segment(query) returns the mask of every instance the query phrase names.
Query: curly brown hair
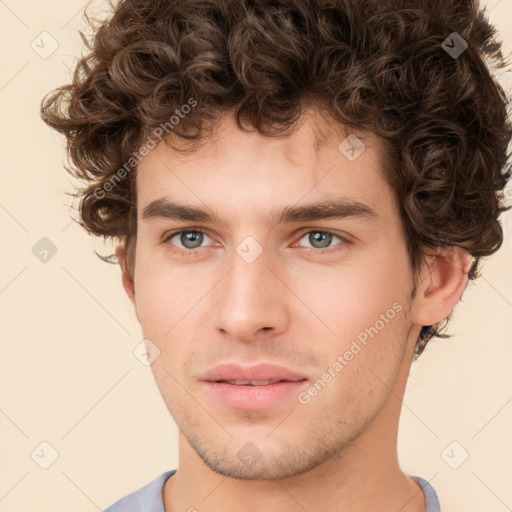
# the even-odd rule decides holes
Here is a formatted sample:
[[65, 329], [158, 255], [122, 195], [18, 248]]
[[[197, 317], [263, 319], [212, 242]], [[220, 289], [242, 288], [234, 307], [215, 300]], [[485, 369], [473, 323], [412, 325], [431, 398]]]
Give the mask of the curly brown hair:
[[[112, 6], [112, 15], [101, 21], [84, 16], [94, 31], [89, 37], [80, 32], [88, 51], [77, 62], [71, 82], [47, 94], [40, 103], [42, 120], [67, 137], [67, 154], [74, 167], [66, 169], [85, 184], [78, 190], [80, 223], [90, 234], [121, 240], [132, 263], [137, 230], [135, 172], [139, 154], [155, 133], [163, 134], [167, 144], [172, 137], [192, 150], [208, 137], [223, 112], [233, 109], [239, 129], [254, 128], [267, 137], [289, 133], [312, 105], [346, 126], [370, 131], [384, 138], [387, 146], [386, 178], [397, 200], [415, 282], [428, 249], [459, 246], [474, 257], [467, 280], [478, 278], [481, 258], [495, 253], [504, 241], [499, 215], [506, 210], [504, 190], [512, 171], [508, 151], [512, 128], [507, 110], [510, 100], [491, 71], [506, 66], [496, 31], [476, 0], [124, 0]], [[452, 313], [440, 323], [422, 327], [415, 349], [415, 360], [432, 337], [450, 337], [444, 332]], [[468, 43], [461, 56], [448, 53], [446, 39], [450, 48]]]

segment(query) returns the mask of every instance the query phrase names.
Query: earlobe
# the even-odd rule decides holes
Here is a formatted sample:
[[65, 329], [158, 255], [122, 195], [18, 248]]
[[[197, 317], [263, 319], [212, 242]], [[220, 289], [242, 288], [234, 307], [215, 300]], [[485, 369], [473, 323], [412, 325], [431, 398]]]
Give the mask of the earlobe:
[[448, 316], [458, 302], [464, 291], [468, 281], [468, 274], [471, 263], [471, 255], [459, 247], [449, 247], [438, 251], [436, 255], [429, 256], [419, 280], [416, 297], [413, 316], [413, 323], [420, 326], [436, 324]]

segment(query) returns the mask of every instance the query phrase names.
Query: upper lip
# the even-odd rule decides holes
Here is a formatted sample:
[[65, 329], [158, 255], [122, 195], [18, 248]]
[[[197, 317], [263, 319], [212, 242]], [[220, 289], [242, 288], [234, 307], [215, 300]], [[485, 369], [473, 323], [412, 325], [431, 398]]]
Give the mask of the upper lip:
[[247, 380], [251, 381], [270, 380], [301, 381], [307, 378], [304, 375], [290, 370], [285, 367], [273, 364], [263, 363], [250, 366], [244, 366], [233, 363], [222, 364], [215, 367], [201, 376], [201, 380], [213, 382], [218, 381]]

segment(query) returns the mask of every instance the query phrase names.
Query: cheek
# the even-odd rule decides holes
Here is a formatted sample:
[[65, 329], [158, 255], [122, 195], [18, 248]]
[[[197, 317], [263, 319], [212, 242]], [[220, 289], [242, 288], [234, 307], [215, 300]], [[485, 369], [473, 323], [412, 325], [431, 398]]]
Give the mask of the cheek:
[[[334, 279], [326, 280], [323, 295], [319, 292], [323, 287], [313, 288], [315, 297], [310, 296], [312, 309], [319, 312], [321, 319], [335, 333], [317, 337], [315, 348], [322, 363], [317, 379], [329, 383], [316, 385], [318, 390], [310, 391], [321, 396], [316, 403], [333, 404], [332, 414], [336, 417], [341, 413], [346, 417], [358, 418], [362, 421], [376, 413], [393, 387], [400, 368], [407, 339], [408, 320], [404, 292], [407, 288], [403, 274], [377, 273], [373, 274], [353, 271]], [[305, 319], [303, 327], [311, 332], [311, 320]]]
[[317, 272], [304, 272], [293, 278], [298, 294], [307, 308], [301, 315], [297, 315], [305, 330], [309, 330], [314, 326], [321, 329], [327, 337], [334, 337], [338, 340], [333, 348], [341, 350], [361, 333], [377, 324], [377, 328], [381, 328], [384, 321], [387, 331], [400, 309], [405, 309], [404, 299], [407, 289], [406, 275], [394, 268], [383, 265], [380, 269], [373, 265], [360, 264], [362, 265], [331, 269], [327, 274], [324, 270]]
[[208, 323], [213, 306], [211, 292], [219, 278], [219, 270], [214, 268], [199, 268], [194, 265], [173, 265], [162, 257], [141, 251], [141, 255], [137, 261], [135, 275], [136, 299], [137, 310], [144, 336], [155, 342], [167, 360], [171, 356], [175, 360], [180, 358], [180, 353], [184, 353], [189, 343], [185, 343], [200, 331], [209, 327]]
[[154, 257], [141, 251], [136, 260], [135, 273], [135, 285], [137, 310], [145, 336], [151, 338], [162, 339], [179, 321], [191, 307], [191, 303], [197, 294], [195, 289], [190, 282], [190, 275], [182, 271], [178, 272], [170, 266]]

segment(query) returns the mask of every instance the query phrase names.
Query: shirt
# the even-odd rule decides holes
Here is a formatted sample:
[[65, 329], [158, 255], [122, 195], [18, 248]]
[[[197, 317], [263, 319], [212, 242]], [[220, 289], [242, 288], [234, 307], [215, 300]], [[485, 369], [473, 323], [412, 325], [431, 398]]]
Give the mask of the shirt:
[[[177, 470], [172, 470], [165, 472], [143, 487], [135, 491], [120, 499], [110, 506], [103, 512], [165, 512], [163, 500], [163, 487], [168, 478], [175, 474]], [[428, 481], [418, 476], [411, 477], [420, 485], [423, 490], [425, 496], [426, 506], [425, 512], [440, 512], [440, 506], [437, 494], [434, 489]]]

